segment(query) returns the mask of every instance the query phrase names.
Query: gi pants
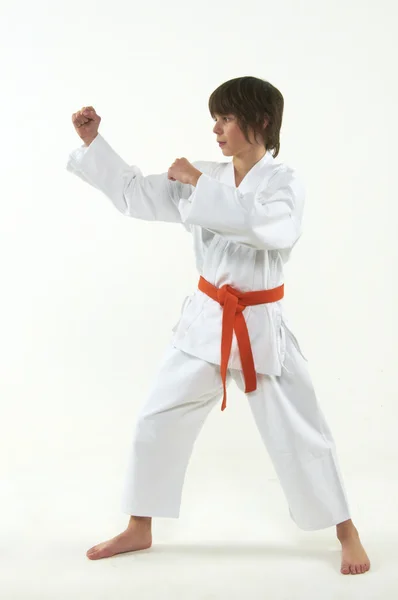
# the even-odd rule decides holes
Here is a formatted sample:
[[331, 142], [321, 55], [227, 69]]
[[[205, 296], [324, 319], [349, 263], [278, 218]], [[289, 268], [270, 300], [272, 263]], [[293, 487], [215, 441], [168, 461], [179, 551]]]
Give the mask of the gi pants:
[[[286, 498], [291, 518], [302, 530], [313, 530], [330, 527], [350, 518], [349, 509], [343, 482], [339, 469], [334, 440], [319, 406], [308, 371], [306, 361], [300, 352], [292, 335], [286, 330], [286, 355], [281, 376], [257, 375], [257, 389], [247, 395], [256, 424], [273, 464]], [[220, 367], [185, 353], [170, 345], [163, 358], [156, 378], [139, 414], [132, 443], [122, 501], [122, 511], [135, 516], [165, 517], [178, 518], [185, 474], [195, 441], [211, 409], [220, 405], [223, 394]], [[242, 371], [229, 369], [228, 383], [232, 378], [244, 393], [244, 383]]]

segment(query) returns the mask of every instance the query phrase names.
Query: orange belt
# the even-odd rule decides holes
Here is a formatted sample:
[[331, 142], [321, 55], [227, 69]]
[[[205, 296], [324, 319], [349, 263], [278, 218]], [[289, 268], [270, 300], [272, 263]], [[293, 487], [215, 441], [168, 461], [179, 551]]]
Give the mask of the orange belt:
[[221, 350], [221, 375], [223, 383], [224, 393], [221, 411], [226, 408], [226, 379], [234, 331], [236, 336], [240, 355], [247, 393], [257, 389], [257, 381], [249, 334], [243, 312], [246, 306], [256, 305], [274, 302], [282, 299], [284, 295], [284, 285], [271, 289], [241, 293], [228, 285], [218, 288], [200, 276], [198, 287], [201, 291], [220, 304], [223, 308]]

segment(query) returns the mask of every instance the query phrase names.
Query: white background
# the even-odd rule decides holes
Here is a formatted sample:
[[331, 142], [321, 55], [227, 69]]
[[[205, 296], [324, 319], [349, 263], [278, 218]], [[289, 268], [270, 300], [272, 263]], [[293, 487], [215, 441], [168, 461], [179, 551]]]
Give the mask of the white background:
[[[300, 1], [192, 2], [172, 0], [142, 3], [115, 1], [1, 3], [1, 107], [0, 297], [1, 507], [0, 595], [5, 599], [118, 598], [240, 598], [397, 598], [396, 549], [397, 462], [396, 309], [397, 216], [396, 197], [397, 146], [396, 5], [394, 1]], [[179, 316], [182, 299], [198, 285], [190, 237], [181, 225], [142, 222], [121, 216], [105, 196], [65, 170], [68, 154], [82, 143], [72, 127], [72, 113], [91, 104], [102, 118], [100, 133], [128, 163], [138, 165], [145, 174], [165, 172], [177, 156], [194, 160], [226, 160], [216, 144], [207, 103], [211, 92], [227, 79], [251, 74], [270, 81], [286, 98], [279, 159], [298, 169], [307, 186], [304, 233], [286, 270], [286, 305], [312, 373], [319, 398], [336, 440], [354, 519], [373, 562], [373, 570], [360, 578], [339, 575], [339, 553], [333, 530], [302, 532], [290, 521], [285, 501], [243, 395], [231, 385], [227, 411], [213, 411], [198, 441], [187, 475], [180, 521], [158, 520], [154, 525], [155, 546], [150, 552], [93, 562], [84, 557], [87, 548], [123, 530], [128, 520], [118, 509], [135, 416]]]

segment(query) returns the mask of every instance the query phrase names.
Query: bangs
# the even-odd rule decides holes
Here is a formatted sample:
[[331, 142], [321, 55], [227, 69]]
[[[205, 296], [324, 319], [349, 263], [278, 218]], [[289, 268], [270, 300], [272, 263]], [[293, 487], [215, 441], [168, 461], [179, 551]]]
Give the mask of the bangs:
[[230, 114], [237, 116], [239, 111], [237, 103], [234, 99], [233, 89], [225, 84], [215, 90], [210, 96], [208, 105], [210, 114], [214, 118], [216, 114], [223, 116]]

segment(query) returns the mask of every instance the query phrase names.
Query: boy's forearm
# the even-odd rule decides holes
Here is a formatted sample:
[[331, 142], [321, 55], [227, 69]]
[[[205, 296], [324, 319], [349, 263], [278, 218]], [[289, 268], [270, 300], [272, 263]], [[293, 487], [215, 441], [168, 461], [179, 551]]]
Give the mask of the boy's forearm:
[[97, 137], [98, 133], [95, 136], [83, 139], [84, 144], [85, 146], [89, 146], [94, 140]]
[[198, 180], [202, 174], [202, 172], [196, 169], [195, 170], [191, 178], [190, 183], [192, 186], [196, 187]]

